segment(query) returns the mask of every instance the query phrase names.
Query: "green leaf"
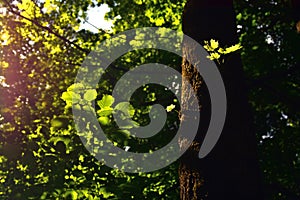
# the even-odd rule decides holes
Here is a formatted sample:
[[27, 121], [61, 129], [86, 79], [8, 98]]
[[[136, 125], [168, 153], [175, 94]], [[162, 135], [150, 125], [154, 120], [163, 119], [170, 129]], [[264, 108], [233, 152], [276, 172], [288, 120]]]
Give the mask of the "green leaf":
[[67, 197], [67, 199], [70, 198], [73, 200], [77, 200], [78, 198], [78, 193], [74, 190], [69, 190], [71, 191], [67, 191], [64, 195], [66, 199]]
[[99, 191], [102, 196], [106, 199], [112, 196], [114, 196], [112, 193], [108, 192], [107, 192], [106, 188], [102, 188], [104, 187], [100, 188], [100, 190]]
[[85, 91], [84, 98], [84, 99], [88, 101], [92, 101], [96, 99], [97, 95], [97, 91], [94, 89], [89, 89], [89, 91], [88, 89], [86, 93]]
[[236, 17], [236, 18], [239, 22], [242, 18], [242, 13], [239, 13]]
[[220, 58], [220, 54], [214, 52], [212, 53], [208, 56], [206, 57], [209, 58], [211, 60], [218, 60]]
[[235, 44], [237, 45], [234, 45], [230, 47], [226, 48], [224, 54], [227, 54], [238, 50], [242, 48], [243, 47], [239, 44]]
[[72, 101], [72, 94], [71, 96], [70, 92], [63, 92], [61, 98], [62, 99], [67, 102], [70, 101]]
[[98, 120], [102, 125], [108, 125], [110, 123], [110, 119], [107, 117], [99, 117]]
[[55, 119], [51, 120], [51, 126], [54, 127], [61, 127], [63, 124], [63, 122], [58, 119]]
[[108, 107], [101, 109], [97, 111], [97, 113], [100, 117], [104, 117], [105, 116], [106, 117], [112, 114], [113, 110], [113, 108], [108, 108], [110, 107], [106, 108]]
[[110, 95], [104, 95], [102, 99], [98, 101], [97, 102], [97, 103], [101, 109], [108, 108], [106, 107], [111, 107], [114, 102], [114, 97]]
[[68, 87], [67, 91], [82, 90], [84, 89], [84, 85], [81, 83], [76, 83], [72, 84], [72, 85]]
[[210, 40], [210, 45], [213, 50], [219, 47], [219, 42], [213, 39]]
[[61, 142], [59, 141], [63, 142], [67, 147], [71, 141], [71, 139], [67, 137], [61, 137], [59, 136], [55, 137], [50, 138], [50, 140], [48, 141], [53, 142], [54, 146], [55, 145], [59, 142]]
[[124, 115], [131, 118], [131, 116], [132, 118], [135, 112], [135, 110], [131, 104], [127, 102], [122, 102], [120, 103], [119, 103], [115, 106], [115, 110], [118, 110], [124, 113]]
[[168, 106], [167, 106], [166, 110], [167, 112], [171, 112], [175, 107], [175, 106], [176, 105], [172, 104]]
[[124, 129], [130, 129], [139, 127], [139, 123], [130, 119], [127, 119], [119, 121], [119, 128]]
[[80, 95], [75, 93], [71, 91], [65, 91], [67, 92], [63, 92], [61, 98], [62, 99], [67, 103], [72, 103], [72, 102], [74, 103], [79, 102], [81, 98], [80, 99]]

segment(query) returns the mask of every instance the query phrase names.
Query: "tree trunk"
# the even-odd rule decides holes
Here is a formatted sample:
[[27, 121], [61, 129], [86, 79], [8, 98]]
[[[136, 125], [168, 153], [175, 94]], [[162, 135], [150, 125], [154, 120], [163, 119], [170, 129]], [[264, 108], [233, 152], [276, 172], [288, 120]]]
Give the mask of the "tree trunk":
[[292, 10], [293, 20], [295, 21], [296, 27], [297, 32], [300, 33], [300, 0], [291, 0], [291, 4]]
[[[201, 119], [196, 137], [186, 153], [182, 156], [179, 170], [180, 184], [180, 198], [183, 200], [207, 199], [212, 200], [257, 200], [262, 199], [260, 179], [260, 173], [256, 151], [256, 147], [255, 134], [252, 128], [252, 119], [250, 107], [248, 103], [241, 59], [239, 53], [233, 53], [226, 58], [224, 63], [219, 65], [219, 69], [223, 79], [226, 91], [227, 99], [227, 115], [223, 131], [218, 142], [212, 151], [203, 159], [198, 159], [198, 153], [203, 139], [206, 133], [210, 118], [210, 101], [207, 89], [200, 75], [192, 65], [187, 60], [183, 59], [182, 68], [183, 77], [188, 79], [200, 102], [199, 106], [201, 115]], [[183, 15], [183, 30], [185, 34], [191, 37], [201, 44], [206, 40], [215, 39], [219, 41], [221, 47], [237, 44], [238, 42], [233, 5], [232, 0], [189, 0], [185, 7]], [[197, 59], [193, 57], [193, 48], [187, 44], [183, 48], [183, 52], [184, 58]], [[188, 102], [191, 92], [183, 83], [182, 102]], [[188, 118], [189, 104], [185, 103], [181, 109], [182, 113], [181, 120]]]

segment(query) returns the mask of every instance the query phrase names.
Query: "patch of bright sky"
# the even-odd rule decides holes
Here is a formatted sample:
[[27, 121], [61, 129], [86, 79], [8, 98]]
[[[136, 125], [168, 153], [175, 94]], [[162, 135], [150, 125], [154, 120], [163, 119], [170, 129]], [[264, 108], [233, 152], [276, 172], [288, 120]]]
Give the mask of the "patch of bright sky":
[[82, 22], [80, 26], [80, 29], [86, 29], [96, 33], [98, 32], [98, 30], [97, 28], [105, 30], [111, 30], [113, 23], [112, 25], [112, 21], [105, 20], [104, 17], [106, 13], [110, 10], [107, 4], [103, 4], [99, 7], [93, 7], [95, 8], [89, 7], [87, 13], [88, 17], [86, 21], [87, 22]]
[[5, 87], [10, 87], [5, 81], [5, 77], [4, 76], [0, 76], [0, 86]]

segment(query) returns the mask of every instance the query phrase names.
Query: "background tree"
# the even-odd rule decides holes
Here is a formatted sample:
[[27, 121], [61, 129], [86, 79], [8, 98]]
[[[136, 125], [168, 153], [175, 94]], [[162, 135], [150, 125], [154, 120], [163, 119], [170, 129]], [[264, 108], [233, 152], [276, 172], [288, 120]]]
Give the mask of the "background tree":
[[[256, 129], [259, 150], [261, 167], [264, 173], [264, 192], [267, 199], [295, 199], [299, 198], [299, 191], [296, 186], [299, 182], [299, 159], [297, 138], [299, 138], [296, 122], [299, 116], [299, 112], [295, 103], [299, 100], [297, 85], [299, 85], [299, 66], [295, 63], [299, 63], [299, 34], [296, 33], [295, 26], [296, 21], [293, 17], [292, 13], [299, 13], [296, 6], [292, 11], [289, 2], [284, 1], [272, 2], [256, 2], [252, 1], [244, 8], [244, 2], [236, 3], [238, 13], [237, 18], [239, 26], [240, 37], [243, 46], [242, 59], [247, 79], [248, 87], [250, 91], [250, 101], [254, 111], [255, 131]], [[279, 177], [289, 177], [287, 179]]]

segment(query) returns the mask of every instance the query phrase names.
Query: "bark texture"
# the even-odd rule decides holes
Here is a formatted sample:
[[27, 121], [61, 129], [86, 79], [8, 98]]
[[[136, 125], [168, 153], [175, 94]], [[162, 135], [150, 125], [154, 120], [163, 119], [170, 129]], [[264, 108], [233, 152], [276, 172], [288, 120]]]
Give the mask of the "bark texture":
[[[179, 170], [180, 184], [180, 196], [181, 200], [198, 200], [202, 199], [217, 200], [257, 200], [262, 199], [260, 177], [260, 172], [257, 159], [255, 135], [252, 126], [252, 121], [251, 110], [247, 99], [247, 95], [240, 54], [236, 53], [227, 57], [224, 64], [220, 64], [219, 68], [225, 85], [227, 97], [227, 115], [224, 128], [218, 142], [210, 154], [203, 159], [198, 159], [198, 153], [203, 139], [206, 133], [210, 118], [210, 101], [208, 92], [204, 82], [201, 76], [201, 59], [199, 63], [200, 73], [185, 59], [183, 59], [182, 68], [183, 77], [188, 79], [200, 102], [199, 108], [201, 113], [200, 127], [196, 137], [188, 151], [182, 156]], [[183, 32], [202, 44], [206, 40], [215, 39], [219, 41], [221, 46], [229, 46], [238, 43], [233, 4], [231, 0], [189, 0], [185, 7], [183, 15]], [[189, 99], [192, 92], [183, 83], [182, 99], [183, 104], [181, 118], [183, 121], [188, 118], [189, 108]], [[193, 47], [188, 44], [184, 44], [183, 51], [184, 58], [195, 59], [199, 59], [193, 56]], [[184, 143], [182, 140], [178, 143]]]

